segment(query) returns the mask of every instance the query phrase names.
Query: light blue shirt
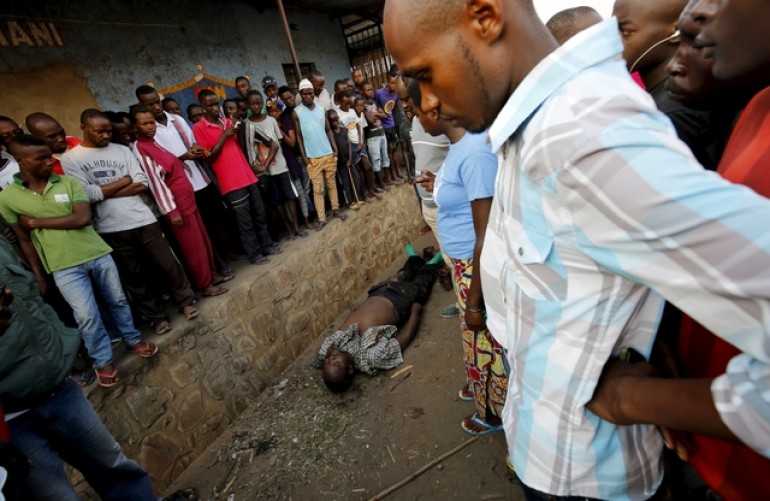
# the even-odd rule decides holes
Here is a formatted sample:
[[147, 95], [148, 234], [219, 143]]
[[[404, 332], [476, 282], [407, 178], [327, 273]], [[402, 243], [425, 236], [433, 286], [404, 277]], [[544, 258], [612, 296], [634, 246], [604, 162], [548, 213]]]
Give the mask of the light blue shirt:
[[316, 104], [312, 110], [301, 104], [294, 108], [301, 128], [302, 137], [306, 155], [308, 159], [321, 158], [332, 154], [333, 150], [326, 132], [326, 112], [322, 105]]
[[581, 32], [539, 63], [519, 85], [489, 130], [492, 147], [501, 161], [481, 263], [481, 279], [487, 309], [503, 314], [511, 375], [503, 420], [514, 466], [525, 485], [552, 495], [635, 501], [646, 500], [656, 492], [663, 477], [660, 432], [649, 425], [616, 426], [600, 419], [587, 409], [607, 360], [628, 346], [648, 357], [657, 331], [664, 297], [707, 328], [743, 351], [712, 384], [712, 394], [722, 421], [748, 445], [768, 457], [770, 450], [770, 229], [770, 201], [703, 170], [646, 93], [628, 76], [615, 18]]
[[495, 179], [498, 167], [497, 159], [489, 147], [486, 133], [478, 134], [466, 133], [457, 143], [450, 145], [444, 164], [438, 173], [434, 185], [434, 198], [438, 207], [437, 222], [442, 249], [449, 257], [457, 259], [472, 259], [476, 240], [471, 205], [472, 201], [493, 197]]

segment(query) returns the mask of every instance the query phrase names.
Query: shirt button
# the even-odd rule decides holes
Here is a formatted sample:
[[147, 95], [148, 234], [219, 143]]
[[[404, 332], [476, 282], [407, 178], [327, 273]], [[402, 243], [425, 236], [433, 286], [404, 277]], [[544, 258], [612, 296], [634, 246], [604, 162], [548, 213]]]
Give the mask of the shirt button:
[[524, 256], [524, 251], [523, 247], [519, 247], [518, 252], [520, 256]]

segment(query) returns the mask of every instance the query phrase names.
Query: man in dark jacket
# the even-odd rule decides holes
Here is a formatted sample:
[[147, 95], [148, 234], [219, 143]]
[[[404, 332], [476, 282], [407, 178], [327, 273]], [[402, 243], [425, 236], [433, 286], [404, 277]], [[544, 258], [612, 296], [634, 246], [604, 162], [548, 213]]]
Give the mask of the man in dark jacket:
[[42, 301], [36, 279], [25, 268], [9, 243], [0, 236], [0, 397], [11, 436], [10, 443], [28, 459], [30, 467], [24, 478], [16, 479], [20, 493], [19, 499], [78, 500], [63, 467], [63, 460], [78, 469], [103, 500], [155, 500], [148, 475], [137, 463], [127, 458], [74, 381], [68, 378], [81, 338], [77, 330], [65, 327], [51, 308]]

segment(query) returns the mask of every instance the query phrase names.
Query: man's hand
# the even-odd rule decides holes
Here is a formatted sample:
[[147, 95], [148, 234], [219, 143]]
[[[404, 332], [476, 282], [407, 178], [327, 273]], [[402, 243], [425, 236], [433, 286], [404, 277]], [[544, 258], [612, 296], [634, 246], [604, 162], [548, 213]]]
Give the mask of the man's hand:
[[421, 176], [415, 177], [414, 182], [421, 184], [424, 189], [429, 192], [433, 192], [435, 179], [435, 175], [432, 172], [425, 170], [420, 171]]
[[6, 226], [3, 230], [3, 236], [13, 245], [17, 245], [19, 241], [18, 237], [12, 228]]
[[10, 325], [12, 317], [12, 312], [10, 308], [14, 298], [13, 294], [11, 290], [3, 286], [2, 290], [0, 290], [0, 335], [4, 334], [6, 330]]
[[233, 127], [228, 127], [224, 129], [223, 137], [228, 138], [235, 136], [237, 132], [237, 129]]
[[356, 152], [359, 153], [362, 151], [363, 147], [363, 143], [359, 142], [359, 143], [356, 149]]
[[23, 228], [28, 231], [35, 229], [34, 223], [34, 219], [29, 217], [30, 216], [23, 215], [19, 215], [19, 225]]
[[181, 215], [180, 216], [172, 217], [170, 220], [173, 225], [178, 226], [183, 226], [184, 223], [183, 218]]
[[612, 358], [605, 366], [593, 396], [586, 407], [599, 417], [616, 425], [629, 425], [634, 423], [623, 414], [623, 394], [629, 387], [626, 383], [635, 378], [645, 378], [654, 376], [654, 367], [646, 362], [629, 363], [617, 360]]

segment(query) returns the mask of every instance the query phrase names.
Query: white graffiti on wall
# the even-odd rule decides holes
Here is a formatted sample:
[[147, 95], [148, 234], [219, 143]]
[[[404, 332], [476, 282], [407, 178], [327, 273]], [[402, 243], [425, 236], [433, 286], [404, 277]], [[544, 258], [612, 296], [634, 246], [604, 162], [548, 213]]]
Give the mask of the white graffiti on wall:
[[63, 47], [64, 43], [54, 23], [50, 22], [28, 22], [8, 21], [5, 23], [0, 23], [0, 47]]

